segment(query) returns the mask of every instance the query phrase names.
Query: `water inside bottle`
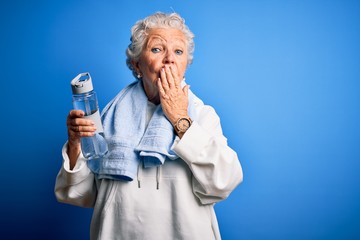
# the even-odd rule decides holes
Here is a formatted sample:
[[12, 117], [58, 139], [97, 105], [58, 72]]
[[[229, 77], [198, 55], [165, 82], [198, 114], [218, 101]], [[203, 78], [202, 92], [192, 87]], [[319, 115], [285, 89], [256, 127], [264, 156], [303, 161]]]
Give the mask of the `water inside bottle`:
[[86, 117], [96, 112], [97, 110], [97, 105], [95, 101], [74, 101], [73, 104], [74, 104], [74, 108], [80, 110], [84, 111]]
[[97, 159], [103, 157], [108, 153], [108, 149], [103, 133], [96, 133], [95, 136], [91, 137], [85, 137], [81, 138], [81, 146], [84, 157], [88, 159]]
[[[96, 132], [95, 136], [89, 137], [81, 137], [81, 144], [82, 152], [85, 158], [89, 160], [90, 159], [97, 159], [103, 157], [107, 154], [108, 150], [107, 144], [104, 138], [103, 132]], [[95, 121], [97, 128], [100, 129], [101, 125], [100, 115], [95, 114], [98, 110], [96, 98], [94, 94], [90, 94], [77, 99], [75, 98], [73, 102], [75, 109], [78, 109], [84, 111], [86, 117], [92, 117], [92, 120]]]

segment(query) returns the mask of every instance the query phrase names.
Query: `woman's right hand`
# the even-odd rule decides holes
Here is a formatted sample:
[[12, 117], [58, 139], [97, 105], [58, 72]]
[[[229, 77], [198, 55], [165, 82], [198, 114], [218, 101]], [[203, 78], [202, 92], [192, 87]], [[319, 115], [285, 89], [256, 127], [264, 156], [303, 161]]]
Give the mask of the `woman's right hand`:
[[70, 169], [73, 169], [76, 163], [76, 161], [81, 150], [80, 139], [82, 137], [89, 137], [95, 135], [96, 128], [94, 122], [88, 119], [83, 118], [85, 113], [80, 110], [71, 110], [68, 115], [67, 118], [68, 141], [68, 148], [67, 153], [69, 157], [70, 161]]

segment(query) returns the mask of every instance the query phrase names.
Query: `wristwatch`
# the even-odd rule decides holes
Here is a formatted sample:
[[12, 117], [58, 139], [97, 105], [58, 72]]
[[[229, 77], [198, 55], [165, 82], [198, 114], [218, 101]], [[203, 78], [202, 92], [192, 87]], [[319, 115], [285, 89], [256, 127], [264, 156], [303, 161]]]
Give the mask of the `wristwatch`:
[[175, 128], [177, 132], [182, 133], [186, 132], [190, 127], [192, 123], [192, 121], [190, 118], [186, 117], [183, 117], [178, 119], [175, 125]]

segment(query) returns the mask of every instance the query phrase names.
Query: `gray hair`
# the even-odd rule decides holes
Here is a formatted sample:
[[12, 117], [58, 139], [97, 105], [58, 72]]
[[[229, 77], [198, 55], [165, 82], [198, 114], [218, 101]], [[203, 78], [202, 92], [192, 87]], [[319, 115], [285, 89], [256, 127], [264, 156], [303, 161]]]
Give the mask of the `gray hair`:
[[126, 63], [130, 70], [132, 70], [134, 76], [137, 78], [137, 74], [131, 62], [133, 61], [137, 62], [139, 59], [147, 39], [147, 34], [149, 30], [156, 28], [174, 28], [182, 31], [186, 38], [188, 54], [188, 65], [192, 64], [194, 48], [195, 48], [193, 37], [194, 39], [194, 34], [190, 30], [185, 24], [185, 20], [176, 13], [165, 14], [165, 13], [158, 12], [156, 13], [136, 22], [134, 26], [131, 29], [131, 36], [130, 40], [131, 42], [126, 50], [126, 57], [127, 55]]

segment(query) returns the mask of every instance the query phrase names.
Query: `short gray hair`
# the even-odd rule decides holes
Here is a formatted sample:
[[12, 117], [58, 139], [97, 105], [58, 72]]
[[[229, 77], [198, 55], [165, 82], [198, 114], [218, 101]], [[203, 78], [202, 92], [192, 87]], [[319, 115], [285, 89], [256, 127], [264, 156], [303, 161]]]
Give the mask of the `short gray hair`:
[[134, 26], [131, 29], [131, 36], [130, 40], [131, 42], [126, 50], [126, 57], [127, 55], [126, 63], [130, 70], [132, 70], [134, 76], [137, 78], [137, 74], [131, 62], [133, 61], [137, 62], [139, 59], [147, 39], [147, 34], [149, 30], [156, 28], [174, 28], [179, 30], [183, 32], [187, 41], [188, 59], [188, 66], [192, 63], [193, 58], [193, 54], [195, 46], [193, 38], [194, 38], [194, 34], [190, 30], [185, 23], [185, 21], [179, 14], [175, 13], [166, 14], [161, 12], [156, 13], [136, 22]]

